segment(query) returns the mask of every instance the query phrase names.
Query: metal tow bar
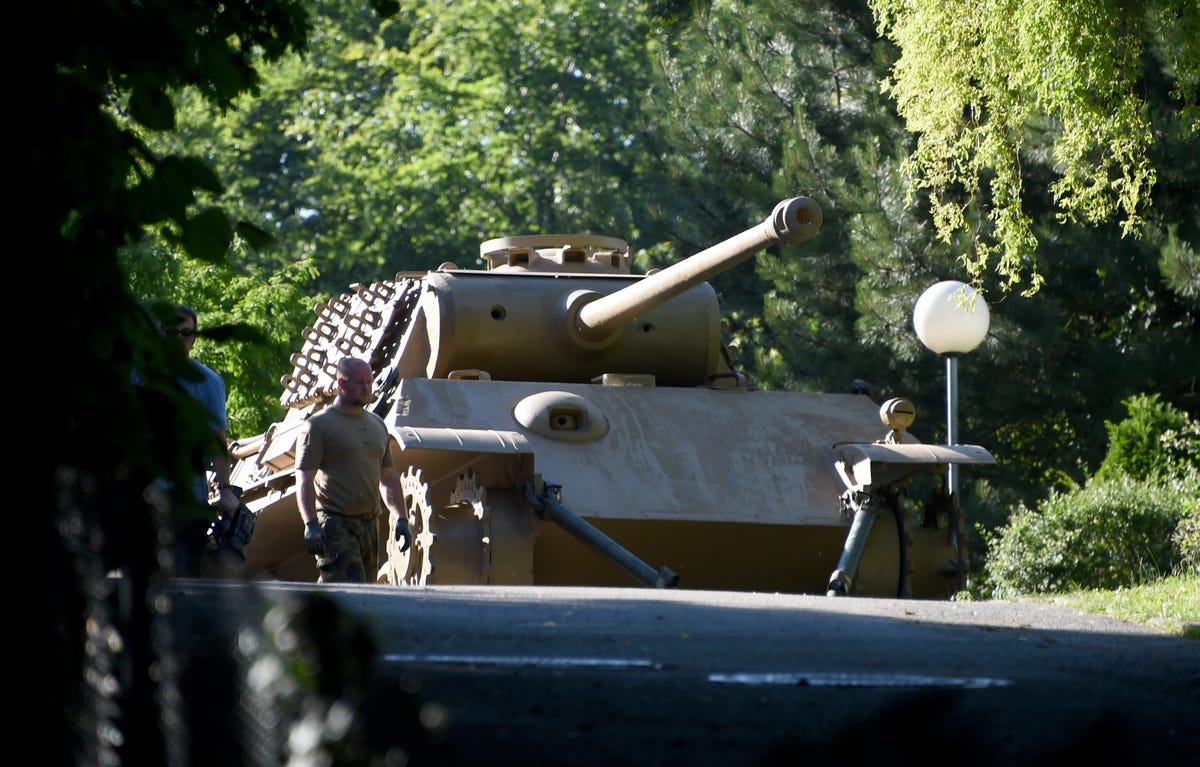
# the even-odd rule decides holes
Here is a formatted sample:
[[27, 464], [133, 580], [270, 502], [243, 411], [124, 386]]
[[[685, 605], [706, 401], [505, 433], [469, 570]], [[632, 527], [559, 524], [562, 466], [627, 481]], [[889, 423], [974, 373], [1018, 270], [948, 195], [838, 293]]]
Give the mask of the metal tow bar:
[[[674, 588], [678, 586], [678, 575], [665, 566], [657, 570], [638, 558], [611, 538], [564, 506], [559, 499], [561, 485], [542, 484], [533, 478], [523, 483], [526, 498], [541, 518], [557, 524], [578, 540], [599, 553], [628, 573], [645, 586], [656, 588]], [[535, 483], [541, 486], [540, 492], [535, 488]]]
[[850, 490], [841, 495], [843, 506], [854, 510], [854, 517], [836, 570], [831, 574], [827, 588], [827, 596], [846, 596], [852, 594], [861, 558], [876, 517], [882, 510], [879, 500], [874, 493], [857, 490]]

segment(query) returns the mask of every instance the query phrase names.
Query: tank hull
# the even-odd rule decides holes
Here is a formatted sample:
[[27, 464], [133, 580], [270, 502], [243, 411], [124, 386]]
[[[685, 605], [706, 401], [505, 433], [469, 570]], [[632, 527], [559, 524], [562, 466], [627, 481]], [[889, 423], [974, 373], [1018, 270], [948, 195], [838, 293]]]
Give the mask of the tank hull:
[[[392, 582], [505, 583], [548, 585], [638, 585], [627, 573], [556, 525], [540, 518], [518, 489], [534, 475], [558, 486], [560, 499], [573, 513], [640, 559], [675, 572], [682, 588], [822, 593], [842, 554], [852, 517], [839, 499], [845, 489], [837, 472], [838, 444], [869, 442], [883, 432], [876, 407], [866, 396], [758, 391], [743, 389], [429, 379], [404, 379], [385, 408], [396, 463], [416, 487], [409, 514], [419, 535], [412, 554], [401, 557]], [[297, 533], [294, 496], [285, 477], [280, 495], [259, 507], [259, 527], [248, 551], [250, 576], [312, 581], [316, 573]], [[912, 537], [907, 522], [889, 510], [872, 529], [858, 569], [856, 594], [899, 597], [906, 587], [901, 536]], [[939, 575], [917, 585], [917, 596], [943, 597], [953, 592], [953, 580]], [[479, 513], [456, 512], [465, 502], [454, 495], [464, 475], [471, 475]], [[954, 556], [947, 536], [942, 536], [923, 557], [939, 561]], [[552, 414], [577, 413], [569, 428], [548, 428]], [[492, 559], [518, 563], [504, 571]], [[381, 563], [396, 558], [384, 548]], [[523, 531], [518, 535], [500, 533], [501, 528]]]
[[[684, 522], [704, 521], [770, 525], [840, 525], [848, 523], [838, 498], [844, 489], [837, 475], [835, 443], [874, 441], [884, 434], [876, 405], [862, 395], [788, 393], [727, 388], [673, 387], [431, 379], [406, 379], [399, 384], [392, 410], [384, 417], [400, 447], [393, 455], [398, 466], [422, 469], [426, 481], [434, 484], [469, 467], [488, 444], [471, 438], [490, 433], [513, 444], [511, 451], [533, 456], [531, 471], [562, 487], [562, 502], [586, 519], [649, 519]], [[564, 413], [576, 415], [571, 425], [550, 429], [549, 420]], [[459, 436], [430, 446], [429, 436], [447, 436], [445, 429]]]

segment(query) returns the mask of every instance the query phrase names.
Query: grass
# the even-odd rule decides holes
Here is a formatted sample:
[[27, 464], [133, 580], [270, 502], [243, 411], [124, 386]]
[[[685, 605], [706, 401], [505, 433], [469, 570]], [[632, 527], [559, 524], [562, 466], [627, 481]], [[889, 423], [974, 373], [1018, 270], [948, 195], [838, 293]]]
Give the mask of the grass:
[[1170, 576], [1148, 584], [1115, 590], [1088, 590], [1052, 595], [1027, 595], [1021, 599], [1055, 604], [1154, 627], [1174, 635], [1200, 639], [1200, 573]]

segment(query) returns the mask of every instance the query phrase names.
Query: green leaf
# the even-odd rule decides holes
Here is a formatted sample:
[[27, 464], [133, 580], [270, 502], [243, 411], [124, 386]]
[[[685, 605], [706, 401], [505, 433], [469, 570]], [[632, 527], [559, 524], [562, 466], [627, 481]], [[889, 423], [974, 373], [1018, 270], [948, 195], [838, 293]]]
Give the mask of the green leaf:
[[182, 172], [187, 181], [194, 187], [218, 194], [224, 191], [224, 186], [216, 172], [207, 162], [195, 157], [183, 157], [179, 159]]
[[135, 120], [150, 130], [163, 131], [175, 130], [175, 113], [170, 99], [162, 88], [139, 85], [134, 88], [130, 96], [129, 103], [130, 112]]
[[182, 242], [189, 255], [200, 260], [212, 263], [218, 263], [224, 259], [233, 237], [233, 229], [225, 212], [218, 208], [209, 208], [190, 218], [183, 225]]
[[159, 161], [152, 179], [148, 182], [147, 195], [155, 198], [158, 205], [170, 219], [183, 222], [187, 210], [194, 200], [194, 184], [190, 177], [191, 172], [184, 158], [171, 154]]
[[200, 330], [198, 336], [217, 342], [236, 341], [258, 344], [268, 343], [270, 339], [259, 329], [247, 323], [238, 322], [222, 324]]
[[239, 221], [236, 225], [236, 234], [248, 243], [252, 248], [261, 249], [267, 247], [274, 239], [273, 235], [265, 230], [246, 221]]
[[401, 6], [397, 0], [371, 0], [370, 4], [373, 10], [382, 18], [390, 18], [398, 14]]

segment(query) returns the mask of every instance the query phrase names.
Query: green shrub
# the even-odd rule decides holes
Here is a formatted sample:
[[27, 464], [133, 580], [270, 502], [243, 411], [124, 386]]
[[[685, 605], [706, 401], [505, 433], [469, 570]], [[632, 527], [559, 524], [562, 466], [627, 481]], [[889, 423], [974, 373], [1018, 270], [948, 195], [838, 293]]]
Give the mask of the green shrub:
[[1193, 502], [1185, 507], [1184, 513], [1175, 531], [1173, 538], [1173, 546], [1178, 549], [1180, 558], [1179, 573], [1183, 574], [1200, 575], [1200, 500], [1193, 498]]
[[986, 556], [978, 580], [970, 585], [970, 597], [1005, 598], [1019, 595], [1136, 586], [1174, 574], [1200, 575], [1200, 423], [1153, 395], [1136, 395], [1123, 401], [1130, 416], [1116, 425], [1106, 421], [1110, 448], [1101, 466], [1085, 486], [1054, 494], [1032, 511], [1022, 504], [998, 530], [978, 529]]
[[1200, 421], [1190, 418], [1178, 429], [1169, 429], [1160, 436], [1160, 444], [1167, 462], [1167, 472], [1172, 473], [1183, 473], [1200, 471]]
[[1121, 472], [1108, 479], [1094, 479], [1084, 487], [1054, 495], [1033, 510], [1021, 506], [1004, 526], [988, 537], [988, 558], [984, 568], [981, 591], [990, 598], [1006, 598], [1022, 594], [1059, 592], [1085, 588], [1114, 588], [1148, 582], [1194, 565], [1198, 544], [1194, 525], [1200, 518], [1200, 474], [1194, 468], [1177, 476], [1141, 481]]
[[1094, 475], [1094, 479], [1111, 479], [1123, 474], [1143, 480], [1165, 473], [1178, 474], [1181, 469], [1195, 466], [1200, 456], [1200, 427], [1187, 414], [1159, 400], [1159, 394], [1143, 395], [1138, 394], [1124, 400], [1129, 416], [1119, 423], [1105, 422], [1109, 442], [1108, 451], [1101, 465]]

